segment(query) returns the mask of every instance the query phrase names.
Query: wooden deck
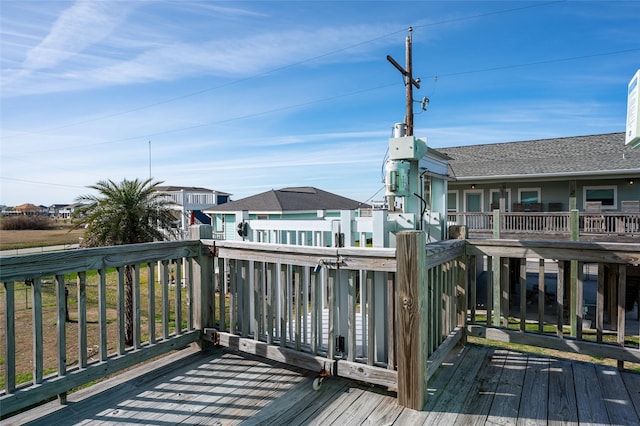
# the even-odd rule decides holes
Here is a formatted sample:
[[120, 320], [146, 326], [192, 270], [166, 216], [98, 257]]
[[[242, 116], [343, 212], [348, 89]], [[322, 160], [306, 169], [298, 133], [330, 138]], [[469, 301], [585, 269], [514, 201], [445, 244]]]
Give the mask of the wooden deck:
[[330, 376], [316, 393], [312, 388], [313, 373], [296, 369], [260, 358], [220, 349], [202, 353], [189, 348], [70, 395], [66, 406], [61, 406], [55, 401], [5, 420], [2, 424], [57, 425], [142, 425], [204, 424], [209, 425], [307, 424], [370, 425], [461, 424], [602, 424], [627, 425], [640, 424], [640, 374], [629, 372], [620, 373], [615, 368], [551, 358], [470, 344], [454, 351], [429, 383], [429, 399], [422, 412], [399, 407], [393, 392]]

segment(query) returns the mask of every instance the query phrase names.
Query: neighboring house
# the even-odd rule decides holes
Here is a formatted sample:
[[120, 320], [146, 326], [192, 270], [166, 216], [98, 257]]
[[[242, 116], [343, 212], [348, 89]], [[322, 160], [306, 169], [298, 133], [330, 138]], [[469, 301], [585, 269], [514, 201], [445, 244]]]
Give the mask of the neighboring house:
[[57, 212], [55, 217], [59, 219], [68, 219], [72, 218], [75, 211], [81, 207], [85, 206], [85, 203], [75, 203], [71, 204], [65, 205], [56, 209]]
[[[291, 187], [277, 190], [272, 190], [217, 206], [205, 209], [205, 213], [212, 217], [213, 232], [225, 239], [234, 239], [238, 237], [237, 226], [244, 221], [293, 220], [323, 221], [329, 218], [340, 218], [342, 211], [354, 211], [354, 217], [359, 215], [359, 209], [369, 209], [369, 205], [313, 187]], [[287, 237], [263, 236], [263, 240], [267, 239], [274, 242], [281, 242]]]
[[60, 215], [60, 211], [64, 209], [69, 205], [67, 204], [53, 204], [47, 207], [48, 212], [47, 214], [51, 217], [57, 219], [61, 217]]
[[628, 204], [631, 210], [640, 199], [640, 149], [634, 149], [624, 144], [624, 133], [606, 134], [480, 145], [474, 145], [437, 149], [449, 157], [450, 176], [454, 179], [448, 183], [448, 212], [480, 212], [498, 209], [508, 212], [528, 212], [569, 211], [571, 206], [581, 211], [596, 209], [603, 211], [623, 211]]
[[173, 204], [173, 209], [176, 213], [176, 226], [179, 230], [181, 237], [183, 237], [189, 225], [196, 224], [210, 224], [210, 218], [201, 212], [205, 209], [229, 202], [231, 194], [206, 188], [198, 187], [168, 186], [157, 186], [156, 190], [163, 193]]
[[46, 211], [43, 211], [41, 207], [35, 205], [30, 203], [26, 203], [14, 207], [13, 211], [20, 215], [34, 216], [46, 214]]

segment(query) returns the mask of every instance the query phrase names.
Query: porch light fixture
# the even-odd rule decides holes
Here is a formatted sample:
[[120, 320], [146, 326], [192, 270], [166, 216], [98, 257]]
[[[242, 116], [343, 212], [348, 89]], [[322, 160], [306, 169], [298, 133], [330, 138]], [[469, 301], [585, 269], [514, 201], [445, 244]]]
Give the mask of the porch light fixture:
[[475, 189], [476, 187], [476, 185], [475, 184], [471, 184], [471, 189]]
[[634, 179], [629, 179], [628, 181], [629, 185], [633, 185], [634, 183]]

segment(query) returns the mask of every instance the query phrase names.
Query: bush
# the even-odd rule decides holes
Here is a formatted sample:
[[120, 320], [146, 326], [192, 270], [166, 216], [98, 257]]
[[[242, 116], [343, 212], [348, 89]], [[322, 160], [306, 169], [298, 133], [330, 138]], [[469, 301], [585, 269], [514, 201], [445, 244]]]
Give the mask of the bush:
[[51, 218], [44, 216], [29, 216], [21, 215], [19, 216], [4, 217], [0, 222], [0, 229], [5, 230], [45, 230], [53, 228], [54, 224]]

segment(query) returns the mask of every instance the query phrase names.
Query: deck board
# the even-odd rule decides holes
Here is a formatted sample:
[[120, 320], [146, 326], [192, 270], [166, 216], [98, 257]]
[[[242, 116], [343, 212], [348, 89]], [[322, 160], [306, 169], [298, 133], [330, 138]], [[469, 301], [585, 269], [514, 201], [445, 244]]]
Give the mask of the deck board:
[[526, 372], [524, 377], [523, 390], [516, 424], [525, 426], [534, 425], [547, 425], [548, 403], [548, 394], [550, 359], [540, 356], [529, 356], [527, 362]]
[[313, 391], [311, 384], [316, 374], [257, 357], [222, 349], [206, 352], [191, 351], [143, 366], [94, 386], [69, 395], [69, 404], [62, 407], [53, 402], [4, 420], [2, 425], [142, 425], [269, 425], [276, 424], [299, 425], [391, 425], [424, 424], [488, 425], [543, 424], [587, 425], [606, 424], [640, 424], [640, 374], [628, 371], [619, 372], [616, 368], [552, 358], [487, 346], [469, 344], [453, 351], [429, 382], [428, 399], [423, 410], [417, 411], [398, 406], [394, 393], [386, 389], [335, 377], [328, 377], [319, 391]]
[[548, 425], [578, 425], [578, 415], [573, 371], [571, 362], [565, 361], [557, 361], [550, 366], [549, 373], [549, 393], [548, 400], [549, 402]]
[[506, 357], [506, 351], [502, 350], [493, 350], [485, 358], [480, 369], [480, 371], [469, 390], [469, 397], [464, 401], [460, 411], [456, 418], [455, 423], [459, 425], [484, 425], [486, 421], [497, 386], [499, 382]]

